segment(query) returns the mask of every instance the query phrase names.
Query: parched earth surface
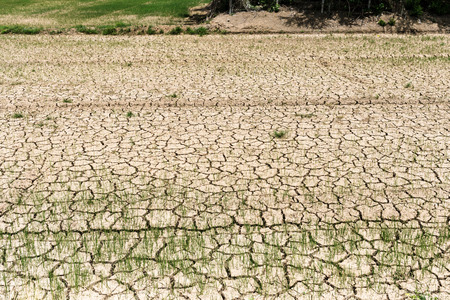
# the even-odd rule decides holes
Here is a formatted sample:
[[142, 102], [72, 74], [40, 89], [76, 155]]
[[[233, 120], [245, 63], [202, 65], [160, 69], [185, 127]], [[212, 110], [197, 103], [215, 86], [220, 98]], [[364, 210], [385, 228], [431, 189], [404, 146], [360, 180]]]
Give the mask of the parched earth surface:
[[450, 38], [446, 35], [410, 36], [340, 35], [280, 35], [113, 37], [76, 35], [72, 36], [0, 36], [0, 299], [450, 299]]

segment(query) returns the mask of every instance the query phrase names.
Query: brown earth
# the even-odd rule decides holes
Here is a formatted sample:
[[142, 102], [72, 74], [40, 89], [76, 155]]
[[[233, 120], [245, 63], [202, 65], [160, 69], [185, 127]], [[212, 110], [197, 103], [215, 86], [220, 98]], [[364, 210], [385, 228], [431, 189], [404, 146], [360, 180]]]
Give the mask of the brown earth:
[[0, 299], [368, 299], [450, 298], [450, 81], [450, 39], [448, 35], [267, 35], [154, 36], [12, 35], [0, 37]]
[[[424, 19], [400, 18], [392, 14], [384, 14], [380, 17], [374, 16], [355, 18], [348, 18], [346, 13], [339, 13], [325, 16], [317, 12], [303, 11], [298, 11], [292, 8], [284, 7], [277, 13], [272, 13], [265, 11], [250, 11], [238, 12], [232, 15], [225, 13], [219, 15], [211, 20], [210, 25], [212, 29], [226, 30], [227, 32], [236, 33], [315, 33], [446, 33], [450, 32], [450, 28], [448, 18], [424, 16]], [[381, 19], [387, 23], [392, 18], [396, 19], [396, 24], [393, 26], [386, 25], [384, 28], [376, 23]]]

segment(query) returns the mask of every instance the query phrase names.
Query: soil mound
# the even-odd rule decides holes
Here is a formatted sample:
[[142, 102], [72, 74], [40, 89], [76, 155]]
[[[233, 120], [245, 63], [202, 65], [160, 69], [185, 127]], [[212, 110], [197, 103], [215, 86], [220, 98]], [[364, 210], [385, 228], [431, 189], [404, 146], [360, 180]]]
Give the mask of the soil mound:
[[[310, 11], [301, 11], [288, 7], [282, 7], [278, 13], [272, 13], [265, 11], [250, 11], [238, 12], [232, 15], [224, 13], [219, 15], [212, 19], [210, 23], [211, 29], [225, 30], [232, 33], [277, 33], [281, 32], [292, 33], [307, 33], [311, 32], [340, 33], [450, 33], [450, 16], [439, 17], [423, 16], [422, 19], [401, 18], [392, 14], [384, 14], [380, 16], [372, 16], [350, 17], [345, 13], [339, 13], [323, 15], [318, 12]], [[380, 19], [388, 23], [389, 20], [394, 19], [396, 23], [392, 26], [387, 24], [384, 27], [377, 24]]]

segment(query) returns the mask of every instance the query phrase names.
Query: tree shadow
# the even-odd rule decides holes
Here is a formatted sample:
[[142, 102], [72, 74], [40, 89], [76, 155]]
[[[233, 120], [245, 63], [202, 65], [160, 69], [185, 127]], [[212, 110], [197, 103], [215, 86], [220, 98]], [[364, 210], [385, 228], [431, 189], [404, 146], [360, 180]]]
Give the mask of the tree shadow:
[[294, 10], [295, 12], [292, 17], [280, 17], [285, 21], [287, 25], [291, 26], [295, 26], [304, 27], [315, 29], [322, 29], [328, 26], [330, 21], [336, 22], [340, 25], [349, 26], [356, 26], [361, 24], [361, 16], [349, 16], [347, 12], [321, 13], [320, 11], [310, 10]]
[[439, 28], [442, 32], [450, 33], [450, 15], [442, 15], [440, 16], [433, 16], [429, 17], [429, 19], [437, 24]]
[[209, 4], [205, 4], [190, 8], [189, 13], [187, 17], [190, 22], [198, 24], [203, 22], [207, 20], [207, 19], [210, 15], [212, 8], [212, 3], [207, 3]]
[[[369, 22], [375, 22], [379, 18], [372, 14], [349, 14], [348, 12], [342, 11], [327, 13], [322, 13], [316, 10], [300, 9], [291, 8], [293, 13], [292, 16], [286, 17], [279, 17], [289, 26], [295, 26], [316, 29], [324, 29], [332, 23], [342, 26], [360, 26]], [[406, 16], [402, 17], [398, 16], [393, 16], [396, 20], [396, 32], [413, 34], [418, 32], [414, 25], [419, 21], [417, 19]], [[435, 15], [425, 14], [422, 18], [422, 22], [428, 21], [436, 24], [441, 32], [448, 33], [450, 32], [450, 15], [437, 16]]]
[[[450, 33], [450, 15], [436, 16], [437, 15], [424, 14], [420, 19], [424, 22], [431, 22], [437, 24], [440, 32], [446, 33]], [[414, 25], [418, 23], [418, 18], [412, 18], [407, 16], [402, 18], [398, 18], [396, 24], [397, 32], [404, 33], [409, 33], [414, 34], [418, 32]]]
[[403, 18], [396, 21], [396, 27], [398, 32], [402, 33], [406, 33], [413, 34], [417, 33], [416, 29], [414, 27], [414, 23], [413, 19], [409, 18]]
[[319, 12], [311, 11], [302, 11], [296, 10], [292, 17], [281, 17], [282, 21], [283, 19], [287, 25], [291, 26], [295, 26], [304, 27], [315, 29], [321, 29], [327, 26], [328, 17], [327, 17]]

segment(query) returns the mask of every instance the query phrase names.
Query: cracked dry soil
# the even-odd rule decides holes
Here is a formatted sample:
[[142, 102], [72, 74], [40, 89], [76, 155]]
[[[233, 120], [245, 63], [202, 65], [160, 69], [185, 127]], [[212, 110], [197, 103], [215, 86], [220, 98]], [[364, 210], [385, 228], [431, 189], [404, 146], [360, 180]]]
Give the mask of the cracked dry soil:
[[114, 37], [76, 35], [72, 36], [0, 36], [0, 299], [413, 299], [450, 299], [450, 158], [450, 39], [448, 35], [413, 36], [335, 35], [281, 35]]

